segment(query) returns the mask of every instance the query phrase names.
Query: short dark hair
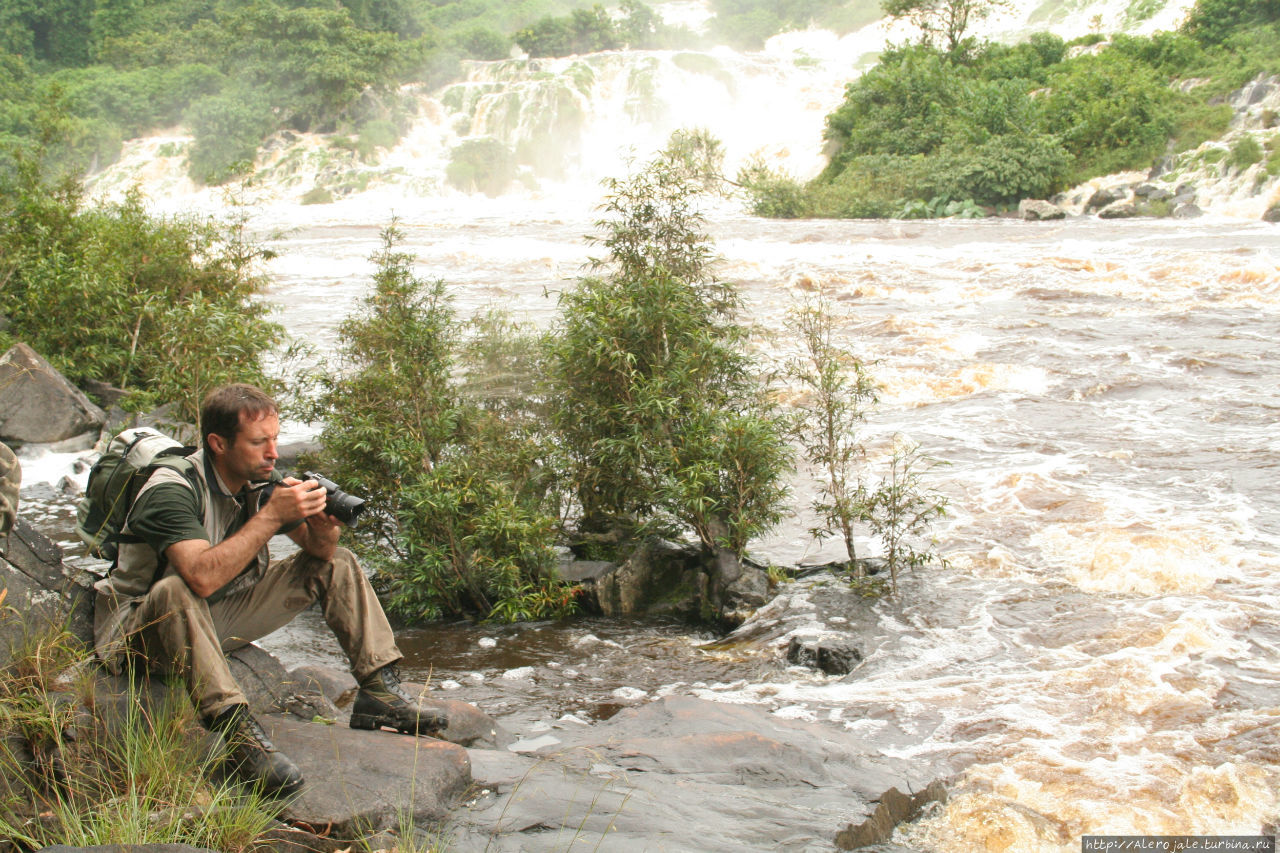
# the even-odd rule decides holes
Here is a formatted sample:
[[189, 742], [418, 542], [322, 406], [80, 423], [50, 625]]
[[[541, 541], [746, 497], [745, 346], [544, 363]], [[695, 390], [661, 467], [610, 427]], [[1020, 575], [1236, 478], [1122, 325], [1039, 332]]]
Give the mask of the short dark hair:
[[247, 414], [252, 420], [271, 414], [279, 415], [279, 408], [274, 399], [257, 387], [244, 383], [235, 383], [211, 391], [205, 398], [201, 408], [201, 428], [203, 445], [207, 453], [212, 453], [208, 438], [212, 434], [217, 434], [226, 440], [228, 444], [233, 444], [240, 427], [241, 413]]

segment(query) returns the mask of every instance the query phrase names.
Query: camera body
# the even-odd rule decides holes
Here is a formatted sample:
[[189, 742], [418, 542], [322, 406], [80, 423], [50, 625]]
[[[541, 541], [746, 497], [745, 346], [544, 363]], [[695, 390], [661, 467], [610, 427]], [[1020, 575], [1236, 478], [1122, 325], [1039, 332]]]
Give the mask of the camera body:
[[349, 527], [356, 527], [359, 516], [365, 508], [365, 500], [351, 495], [345, 492], [337, 485], [330, 480], [315, 472], [306, 472], [300, 476], [303, 481], [314, 481], [320, 484], [326, 491], [326, 513], [333, 516]]
[[[361, 514], [365, 508], [365, 500], [346, 493], [332, 481], [314, 472], [305, 472], [299, 476], [304, 481], [315, 481], [326, 491], [325, 512], [336, 518], [348, 527], [355, 527]], [[270, 499], [271, 493], [278, 484], [274, 483], [262, 487], [260, 506]]]

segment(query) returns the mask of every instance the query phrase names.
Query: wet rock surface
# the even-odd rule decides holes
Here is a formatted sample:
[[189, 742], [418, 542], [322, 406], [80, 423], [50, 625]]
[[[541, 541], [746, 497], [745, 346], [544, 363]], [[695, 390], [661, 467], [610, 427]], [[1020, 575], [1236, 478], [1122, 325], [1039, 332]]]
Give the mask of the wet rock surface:
[[[424, 704], [446, 710], [451, 722], [440, 739], [349, 729], [349, 709], [356, 687], [349, 674], [317, 663], [288, 669], [278, 658], [252, 643], [230, 654], [232, 668], [269, 736], [301, 769], [307, 784], [284, 808], [267, 849], [329, 851], [383, 837], [391, 843], [409, 824], [455, 851], [562, 850], [584, 843], [597, 850], [830, 850], [838, 835], [869, 845], [885, 840], [897, 822], [917, 814], [930, 784], [947, 769], [925, 761], [888, 759], [881, 748], [838, 725], [786, 717], [763, 705], [733, 704], [690, 695], [657, 695], [633, 688], [603, 720], [567, 714], [538, 732], [516, 739], [499, 721], [472, 704], [406, 681], [404, 686]], [[883, 638], [878, 618], [839, 577], [822, 572], [792, 585], [735, 632], [708, 647], [708, 653], [757, 660], [761, 666], [788, 667], [787, 648], [814, 649], [812, 665], [840, 656], [856, 668], [857, 648], [873, 649]], [[98, 671], [94, 684], [94, 712], [127, 726], [138, 709], [186, 699], [158, 679], [113, 677]], [[59, 550], [27, 527], [33, 557], [44, 553], [48, 596], [61, 600], [67, 579], [58, 564]], [[210, 753], [220, 749], [218, 736], [205, 737]], [[5, 562], [9, 583], [20, 572]]]
[[757, 706], [732, 705], [685, 696], [671, 696], [623, 711], [608, 721], [590, 727], [568, 723], [520, 753], [471, 750], [472, 770], [480, 794], [453, 815], [445, 830], [450, 851], [557, 850], [580, 844], [589, 849], [625, 851], [678, 849], [686, 851], [830, 849], [837, 833], [877, 817], [881, 799], [892, 789], [924, 792], [930, 780], [923, 764], [889, 761], [852, 734], [820, 724], [783, 719]]

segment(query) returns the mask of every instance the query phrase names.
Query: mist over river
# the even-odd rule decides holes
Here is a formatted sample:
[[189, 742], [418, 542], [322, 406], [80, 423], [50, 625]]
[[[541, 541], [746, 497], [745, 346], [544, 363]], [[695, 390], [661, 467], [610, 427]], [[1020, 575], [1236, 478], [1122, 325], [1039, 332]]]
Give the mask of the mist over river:
[[[881, 457], [892, 434], [903, 433], [949, 464], [936, 470], [932, 484], [950, 499], [950, 517], [936, 532], [949, 567], [920, 570], [906, 583], [901, 607], [878, 607], [887, 640], [847, 679], [831, 679], [769, 660], [699, 650], [703, 637], [675, 627], [588, 622], [503, 628], [448, 626], [405, 635], [410, 674], [490, 710], [518, 735], [531, 737], [565, 713], [588, 720], [624, 703], [678, 691], [727, 702], [762, 703], [784, 716], [818, 720], [865, 734], [893, 758], [937, 761], [957, 772], [948, 806], [900, 835], [905, 842], [933, 850], [1078, 850], [1080, 834], [1206, 834], [1274, 832], [1280, 785], [1280, 497], [1274, 484], [1280, 471], [1280, 230], [1263, 223], [1226, 220], [1026, 223], [1012, 220], [899, 222], [759, 220], [726, 205], [709, 211], [709, 229], [722, 259], [721, 275], [740, 284], [751, 320], [776, 333], [786, 310], [806, 292], [821, 292], [849, 312], [845, 332], [883, 385], [882, 401], [865, 435]], [[593, 209], [475, 200], [397, 211], [420, 276], [445, 278], [463, 315], [497, 304], [545, 326], [588, 253]], [[341, 221], [334, 211], [277, 242], [270, 297], [290, 331], [328, 348], [338, 322], [367, 288], [381, 221]], [[752, 552], [780, 564], [810, 563], [838, 556], [813, 542], [802, 511]], [[267, 643], [287, 660], [316, 655], [315, 637], [305, 625]], [[794, 342], [762, 334], [757, 345], [772, 355], [785, 355]], [[810, 487], [797, 480], [796, 508], [803, 511]]]

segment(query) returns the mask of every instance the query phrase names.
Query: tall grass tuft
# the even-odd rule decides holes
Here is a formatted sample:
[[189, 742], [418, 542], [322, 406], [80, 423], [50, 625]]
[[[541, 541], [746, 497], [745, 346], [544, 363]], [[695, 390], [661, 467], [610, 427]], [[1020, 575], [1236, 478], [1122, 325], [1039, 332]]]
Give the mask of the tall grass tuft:
[[47, 631], [26, 641], [0, 679], [0, 838], [10, 839], [10, 848], [0, 844], [0, 851], [33, 849], [56, 844], [72, 845], [183, 843], [234, 853], [250, 850], [271, 824], [279, 807], [256, 792], [230, 787], [215, 780], [213, 772], [216, 756], [208, 749], [191, 704], [180, 684], [156, 702], [141, 701], [139, 692], [119, 702], [93, 701], [92, 673], [85, 672], [77, 684], [64, 676], [88, 656], [75, 638], [64, 632]]

